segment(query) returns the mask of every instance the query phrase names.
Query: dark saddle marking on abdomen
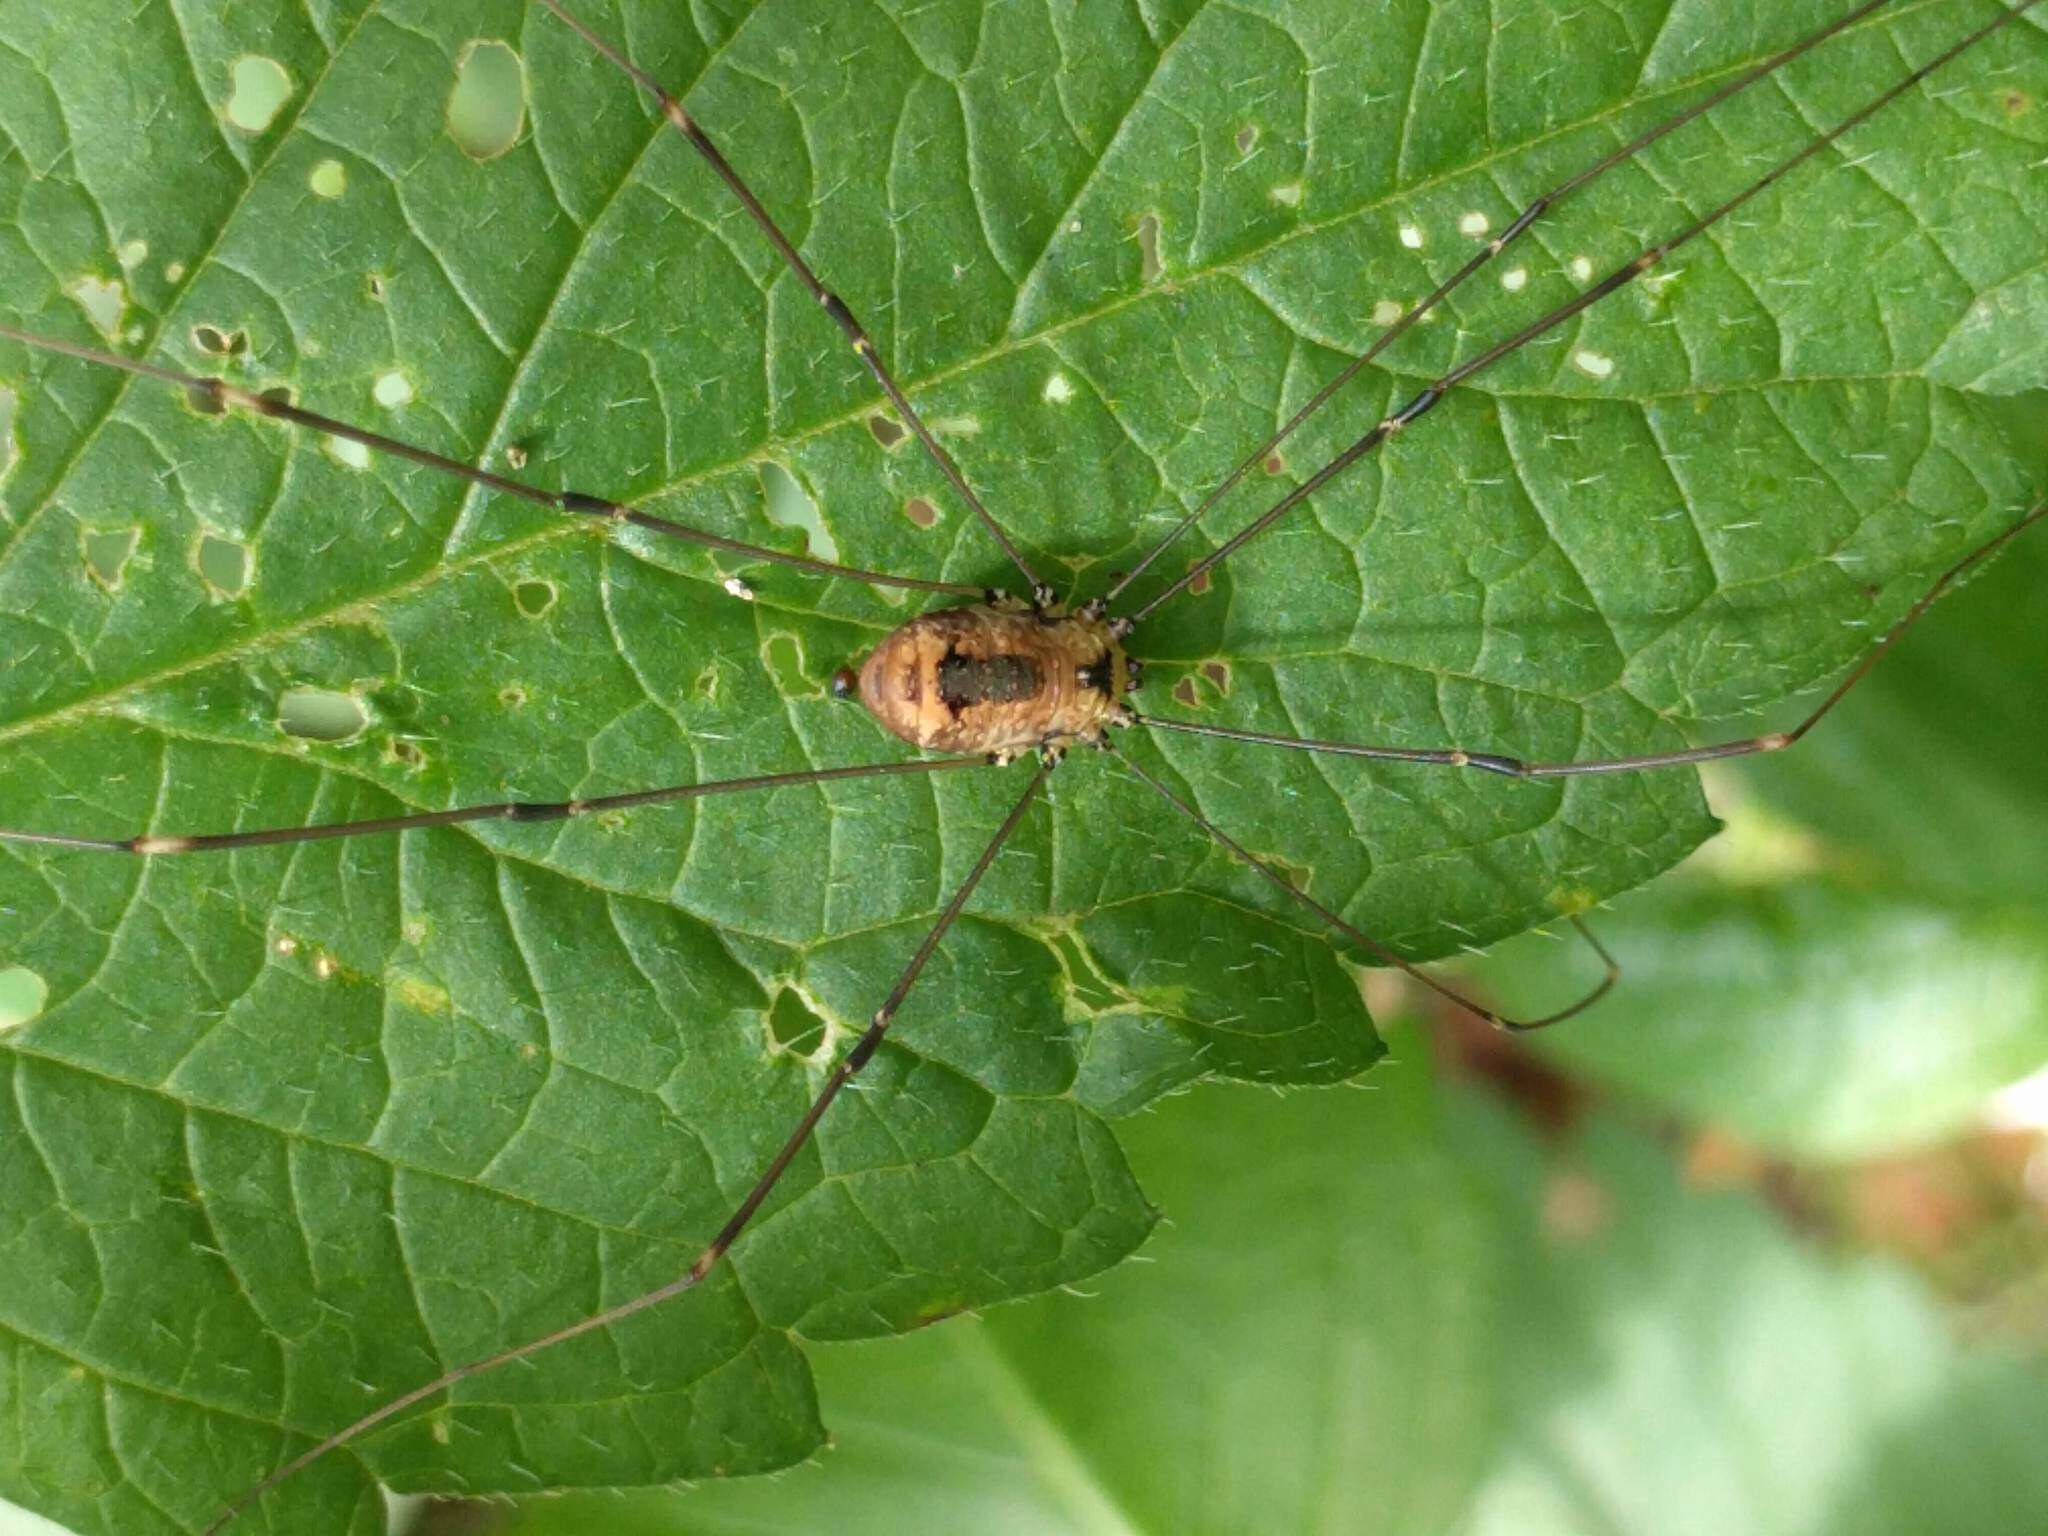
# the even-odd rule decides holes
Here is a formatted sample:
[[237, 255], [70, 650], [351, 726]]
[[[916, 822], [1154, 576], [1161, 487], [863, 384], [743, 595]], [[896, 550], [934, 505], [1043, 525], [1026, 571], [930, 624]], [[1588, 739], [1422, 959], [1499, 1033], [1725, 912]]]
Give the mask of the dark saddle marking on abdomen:
[[1032, 699], [1040, 693], [1042, 685], [1039, 668], [1033, 659], [1011, 653], [980, 659], [949, 653], [938, 665], [938, 685], [942, 700], [955, 711], [979, 703], [1008, 703]]

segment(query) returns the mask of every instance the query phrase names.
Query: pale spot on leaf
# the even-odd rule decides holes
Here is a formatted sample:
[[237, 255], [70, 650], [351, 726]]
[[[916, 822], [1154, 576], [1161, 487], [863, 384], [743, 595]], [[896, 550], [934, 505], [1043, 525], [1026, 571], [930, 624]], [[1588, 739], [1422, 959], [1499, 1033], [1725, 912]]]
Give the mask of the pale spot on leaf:
[[259, 55], [245, 55], [235, 61], [231, 69], [231, 94], [226, 107], [226, 116], [234, 127], [251, 134], [261, 133], [270, 126], [292, 93], [292, 82], [284, 67], [275, 60]]
[[360, 471], [368, 468], [371, 457], [370, 450], [362, 444], [351, 440], [332, 436], [324, 438], [324, 445], [331, 456], [345, 467]]
[[525, 125], [526, 85], [522, 63], [517, 53], [500, 40], [478, 40], [466, 46], [456, 62], [456, 84], [450, 96], [445, 119], [448, 133], [465, 154], [476, 160], [489, 160], [505, 153], [518, 141]]
[[39, 974], [20, 965], [0, 970], [0, 1032], [9, 1031], [38, 1017], [47, 1003], [48, 986]]
[[88, 274], [75, 279], [66, 291], [80, 304], [100, 335], [111, 340], [119, 337], [126, 304], [126, 295], [123, 286], [119, 283]]

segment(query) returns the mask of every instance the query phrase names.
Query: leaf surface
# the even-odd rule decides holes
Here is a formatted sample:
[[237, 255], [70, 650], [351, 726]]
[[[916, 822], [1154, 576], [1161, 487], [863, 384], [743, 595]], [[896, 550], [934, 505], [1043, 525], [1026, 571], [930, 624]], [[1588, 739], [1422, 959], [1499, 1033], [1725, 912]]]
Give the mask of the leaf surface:
[[[821, 1065], [779, 1045], [776, 1018], [807, 1010], [834, 1050], [860, 1025], [1022, 785], [994, 770], [589, 818], [149, 863], [12, 849], [0, 858], [0, 957], [43, 982], [42, 1013], [8, 1034], [1, 1329], [18, 1408], [0, 1452], [7, 1491], [85, 1530], [190, 1529], [293, 1447], [443, 1368], [619, 1301], [681, 1271], [794, 1119]], [[1044, 569], [1096, 591], [1411, 297], [1534, 193], [1821, 19], [1820, 5], [1420, 6], [1153, 4], [1124, 13], [771, 1], [591, 6], [590, 18], [675, 89], [858, 314], [974, 482]], [[0, 14], [0, 294], [21, 324], [229, 377], [498, 469], [639, 503], [710, 530], [914, 575], [1014, 580], [911, 444], [882, 445], [872, 382], [691, 150], [556, 21], [509, 0], [172, 9], [24, 0]], [[2038, 273], [2048, 48], [2029, 26], [2008, 32], [1693, 249], [1669, 280], [1624, 294], [1477, 382], [1135, 635], [1155, 710], [1333, 735], [1569, 757], [1677, 745], [1691, 720], [1764, 704], [1829, 672], [2045, 477], [1986, 399], [2039, 384], [2037, 336], [1982, 320]], [[911, 610], [863, 587], [749, 567], [750, 605], [701, 550], [562, 521], [257, 421], [204, 418], [172, 391], [12, 350], [0, 609], [0, 824], [101, 835], [292, 824], [509, 798], [550, 799], [900, 755], [824, 682]], [[1153, 1221], [1108, 1121], [1207, 1071], [1269, 1082], [1343, 1079], [1379, 1054], [1360, 995], [1311, 928], [1106, 761], [1065, 767], [995, 868], [857, 1096], [828, 1120], [732, 1263], [689, 1301], [491, 1377], [294, 1484], [263, 1517], [294, 1532], [374, 1525], [372, 1483], [481, 1489], [647, 1482], [786, 1464], [821, 1435], [799, 1340], [877, 1333], [1096, 1272], [1137, 1246]], [[1650, 878], [1712, 828], [1689, 774], [1531, 785], [1321, 763], [1172, 740], [1133, 749], [1366, 929], [1420, 958], [1505, 936]], [[1444, 366], [1671, 230], [1991, 11], [1919, 3], [1597, 185], [1401, 347], [1202, 527], [1210, 543]], [[459, 65], [481, 39], [519, 55], [524, 130], [501, 155], [474, 159], [446, 121]], [[335, 742], [285, 734], [286, 700], [310, 689], [351, 699], [362, 729]]]
[[1268, 1097], [1206, 1088], [1131, 1126], [1134, 1165], [1177, 1218], [1153, 1243], [1157, 1264], [1126, 1266], [1077, 1296], [1051, 1296], [899, 1342], [822, 1351], [819, 1379], [836, 1446], [786, 1479], [636, 1495], [522, 1501], [513, 1515], [464, 1509], [494, 1536], [664, 1536], [943, 1529], [1214, 1533], [1272, 1529], [1326, 1536], [1778, 1532], [1825, 1536], [2022, 1530], [2048, 1485], [2034, 1447], [2048, 1422], [2048, 1388], [1996, 1346], [1959, 1347], [1923, 1288], [1891, 1263], [1818, 1254], [1751, 1194], [1688, 1188], [1664, 1148], [1606, 1115], [1552, 1145], [1398, 1056], [1367, 1092]]
[[[1967, 1131], [1989, 1094], [2048, 1066], [2047, 808], [2039, 791], [2048, 730], [2023, 693], [2037, 659], [2048, 545], [2023, 543], [1931, 617], [1803, 747], [1720, 782], [1732, 832], [1671, 879], [1623, 901], [1602, 934], [1628, 957], [1627, 984], [1612, 1006], [1535, 1044], [1569, 1070], [1793, 1157], [1848, 1158], [1891, 1155]], [[1503, 996], [1561, 992], [1573, 984], [1578, 960], [1554, 944], [1521, 941], [1488, 958], [1483, 975]]]

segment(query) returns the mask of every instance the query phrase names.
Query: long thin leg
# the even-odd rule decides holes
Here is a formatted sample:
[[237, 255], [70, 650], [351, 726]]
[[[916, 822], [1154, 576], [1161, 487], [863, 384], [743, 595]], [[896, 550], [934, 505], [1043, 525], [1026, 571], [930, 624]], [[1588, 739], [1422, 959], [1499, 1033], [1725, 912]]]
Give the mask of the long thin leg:
[[934, 923], [863, 1033], [834, 1069], [792, 1132], [721, 1228], [683, 1274], [660, 1287], [550, 1333], [479, 1360], [466, 1363], [383, 1404], [299, 1454], [238, 1497], [206, 1529], [205, 1536], [213, 1536], [258, 1499], [307, 1466], [409, 1408], [462, 1381], [646, 1311], [693, 1289], [727, 1252], [806, 1143], [833, 1101], [872, 1057], [935, 950], [1044, 785], [1053, 765], [1042, 765]]
[[1680, 766], [1784, 750], [1805, 737], [1866, 676], [1946, 590], [2033, 525], [2048, 519], [2048, 501], [2043, 501], [2012, 526], [1966, 555], [1941, 575], [1930, 587], [1802, 721], [1787, 731], [1773, 732], [1664, 753], [1571, 762], [1532, 762], [1499, 754], [1455, 748], [1415, 749], [1298, 738], [1149, 715], [1136, 717], [1144, 725], [1179, 733], [1367, 759], [1471, 768], [1515, 778], [1559, 778]]
[[729, 793], [897, 774], [928, 774], [951, 769], [993, 765], [991, 757], [969, 756], [920, 759], [816, 769], [671, 786], [558, 802], [502, 802], [319, 825], [277, 827], [233, 832], [183, 835], [144, 834], [122, 839], [105, 839], [0, 827], [0, 842], [148, 856], [187, 854], [319, 841], [495, 820], [541, 822]]
[[1107, 745], [1126, 768], [1244, 864], [1354, 943], [1385, 963], [1395, 967], [1450, 1002], [1495, 1027], [1514, 1033], [1530, 1032], [1572, 1018], [1594, 1005], [1616, 985], [1620, 976], [1620, 965], [1583, 920], [1574, 915], [1569, 920], [1603, 965], [1603, 978], [1588, 992], [1562, 1010], [1540, 1017], [1524, 1019], [1502, 1014], [1453, 989], [1359, 929], [1289, 881], [1272, 866], [1248, 850], [1116, 746]]
[[667, 121], [683, 135], [737, 199], [795, 277], [837, 325], [934, 464], [991, 535], [1028, 585], [1035, 604], [1052, 603], [1057, 594], [1037, 577], [1025, 558], [966, 480], [952, 458], [933, 435], [881, 359], [877, 348], [844, 301], [825, 285], [771, 217], [764, 205], [682, 104], [654, 78], [556, 0], [538, 2], [579, 35], [592, 49], [621, 70], [654, 98]]
[[1127, 618], [1116, 621], [1122, 632], [1137, 624], [1344, 471], [1432, 409], [1453, 388], [1633, 282], [1955, 58], [2017, 19], [2042, 0], [2020, 0], [2019, 4], [1974, 31], [1915, 70], [1670, 239], [1647, 248], [1583, 292], [1435, 380], [1394, 413], [1385, 418]]
[[1709, 95], [1660, 122], [1532, 200], [1501, 233], [1481, 247], [1463, 265], [1410, 308], [1306, 402], [1280, 429], [1245, 456], [1221, 482], [1098, 600], [1106, 607], [1250, 472], [1363, 369], [1471, 277], [1517, 241], [1528, 229], [1570, 194], [1828, 40], [1891, 1], [1867, 0], [1860, 6], [1723, 84]]
[[874, 572], [738, 541], [667, 520], [614, 501], [574, 491], [554, 492], [473, 466], [406, 442], [301, 408], [278, 395], [253, 393], [216, 378], [197, 376], [71, 341], [44, 336], [0, 322], [0, 337], [37, 350], [67, 356], [179, 387], [218, 411], [234, 408], [320, 432], [441, 471], [477, 485], [565, 513], [634, 525], [663, 535], [754, 559], [786, 565], [824, 576], [845, 577], [865, 584], [980, 598], [987, 595], [985, 588]]

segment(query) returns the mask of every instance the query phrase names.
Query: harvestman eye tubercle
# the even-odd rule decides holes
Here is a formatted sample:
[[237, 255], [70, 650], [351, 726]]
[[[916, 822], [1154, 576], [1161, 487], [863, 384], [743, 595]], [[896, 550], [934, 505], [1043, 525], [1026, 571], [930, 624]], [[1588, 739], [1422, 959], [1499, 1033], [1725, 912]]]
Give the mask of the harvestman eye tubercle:
[[1617, 168], [1642, 165], [1656, 146], [1892, 7], [1894, 0], [1867, 0], [1747, 67], [1525, 200], [1495, 234], [1474, 214], [1479, 240], [1467, 258], [1401, 311], [1112, 579], [1078, 578], [1086, 594], [1061, 592], [1042, 540], [1016, 537], [997, 499], [977, 491], [972, 439], [917, 402], [861, 319], [811, 259], [700, 119], [627, 49], [558, 0], [533, 0], [533, 25], [580, 38], [592, 61], [625, 76], [710, 173], [756, 248], [764, 241], [785, 296], [794, 286], [824, 315], [964, 518], [960, 538], [1002, 559], [1004, 586], [870, 569], [826, 546], [795, 553], [651, 512], [635, 501], [506, 473], [296, 403], [288, 390], [257, 388], [3, 322], [0, 338], [37, 353], [169, 387], [210, 417], [272, 422], [462, 481], [481, 498], [513, 498], [549, 515], [701, 551], [737, 598], [755, 595], [738, 570], [761, 564], [933, 604], [902, 618], [832, 675], [827, 691], [921, 755], [889, 756], [879, 733], [871, 760], [557, 799], [508, 799], [305, 824], [81, 833], [34, 826], [0, 828], [0, 843], [52, 862], [108, 854], [152, 861], [485, 823], [586, 823], [646, 807], [856, 781], [927, 783], [1011, 771], [1019, 787], [860, 1029], [817, 1063], [818, 1084], [801, 1116], [754, 1160], [744, 1194], [682, 1272], [588, 1311], [577, 1321], [434, 1374], [302, 1446], [221, 1511], [208, 1530], [221, 1530], [299, 1472], [457, 1384], [622, 1322], [699, 1287], [742, 1238], [835, 1103], [870, 1063], [982, 883], [1072, 755], [1096, 754], [1250, 876], [1278, 907], [1319, 928], [1342, 952], [1397, 968], [1420, 985], [1504, 1031], [1534, 1031], [1577, 1015], [1613, 990], [1621, 968], [1569, 904], [1560, 906], [1600, 969], [1583, 995], [1538, 1017], [1504, 1013], [1434, 977], [1399, 944], [1375, 937], [1244, 834], [1130, 742], [1208, 738], [1220, 753], [1245, 748], [1453, 771], [1482, 784], [1656, 773], [1791, 748], [1819, 724], [1947, 588], [2048, 515], [2048, 500], [2001, 510], [1997, 531], [1959, 551], [1801, 719], [1785, 728], [1668, 749], [1552, 758], [1508, 751], [1492, 739], [1350, 741], [1221, 724], [1145, 698], [1146, 668], [1177, 663], [1146, 649], [1149, 622], [1230, 573], [1226, 563], [1359, 465], [1376, 462], [1468, 384], [1565, 330], [1614, 295], [1637, 292], [1740, 226], [1738, 215], [1812, 161], [1855, 154], [1855, 132], [1998, 35], [2026, 31], [2039, 1], [1963, 8], [1973, 20], [1893, 73], [1851, 111], [1824, 119], [1713, 205], [1651, 233], [1624, 261], [1585, 274], [1575, 293], [1439, 369], [1387, 371], [1396, 393], [1378, 417], [1169, 577], [1156, 565], [1262, 469], [1277, 474], [1281, 452], [1307, 425], [1327, 426], [1348, 386], [1406, 336], [1419, 339], [1510, 252], [1531, 249], [1560, 206]]

